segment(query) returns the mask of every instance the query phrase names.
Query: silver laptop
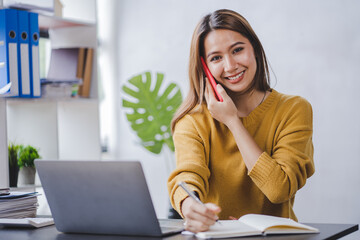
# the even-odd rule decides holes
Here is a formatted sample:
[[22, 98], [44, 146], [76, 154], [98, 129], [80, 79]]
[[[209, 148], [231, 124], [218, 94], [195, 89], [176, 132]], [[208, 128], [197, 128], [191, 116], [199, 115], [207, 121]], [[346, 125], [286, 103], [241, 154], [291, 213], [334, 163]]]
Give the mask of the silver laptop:
[[[156, 215], [143, 171], [140, 162], [106, 161], [71, 161], [49, 160], [36, 160], [35, 163], [57, 230], [61, 232], [72, 233], [113, 234], [143, 236], [161, 236], [173, 234], [181, 232], [183, 229], [181, 221], [171, 220], [167, 221], [163, 220], [159, 222]], [[164, 227], [159, 226], [161, 222]]]

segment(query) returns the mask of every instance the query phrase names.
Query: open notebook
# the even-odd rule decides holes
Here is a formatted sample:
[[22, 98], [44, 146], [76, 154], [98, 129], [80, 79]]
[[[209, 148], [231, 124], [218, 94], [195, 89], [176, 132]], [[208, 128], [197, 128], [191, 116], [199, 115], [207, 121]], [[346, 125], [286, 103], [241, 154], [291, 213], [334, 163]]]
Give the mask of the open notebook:
[[201, 238], [225, 238], [236, 237], [251, 236], [273, 234], [296, 234], [313, 233], [317, 233], [320, 231], [318, 229], [296, 222], [292, 219], [256, 214], [247, 214], [242, 217], [238, 220], [223, 220], [217, 223], [210, 227], [210, 230], [203, 232], [196, 233], [196, 237]]

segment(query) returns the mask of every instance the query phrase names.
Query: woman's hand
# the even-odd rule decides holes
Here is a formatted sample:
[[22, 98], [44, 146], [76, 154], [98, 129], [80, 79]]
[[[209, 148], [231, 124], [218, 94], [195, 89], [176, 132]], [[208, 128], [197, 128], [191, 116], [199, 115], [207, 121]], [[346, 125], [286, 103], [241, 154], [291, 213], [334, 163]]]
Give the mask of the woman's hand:
[[181, 208], [182, 213], [185, 219], [185, 230], [190, 231], [195, 233], [203, 231], [207, 231], [211, 225], [213, 225], [218, 218], [217, 214], [222, 210], [216, 205], [211, 203], [207, 203], [204, 205], [202, 205], [190, 197], [187, 197], [183, 202]]
[[209, 111], [213, 118], [223, 123], [228, 127], [232, 134], [234, 138], [240, 152], [242, 156], [244, 162], [249, 172], [253, 168], [263, 151], [257, 144], [254, 139], [249, 133], [242, 123], [238, 115], [237, 109], [233, 101], [227, 94], [223, 87], [219, 84], [217, 84], [217, 90], [222, 97], [224, 102], [218, 102], [210, 85], [206, 79], [206, 84], [205, 97], [207, 102], [207, 106]]
[[237, 109], [234, 103], [230, 97], [227, 94], [224, 88], [219, 84], [216, 85], [217, 90], [223, 99], [223, 102], [219, 102], [216, 98], [211, 86], [207, 79], [206, 80], [205, 98], [206, 100], [208, 109], [213, 118], [214, 118], [218, 121], [223, 123], [228, 126], [233, 120], [238, 118], [237, 113]]

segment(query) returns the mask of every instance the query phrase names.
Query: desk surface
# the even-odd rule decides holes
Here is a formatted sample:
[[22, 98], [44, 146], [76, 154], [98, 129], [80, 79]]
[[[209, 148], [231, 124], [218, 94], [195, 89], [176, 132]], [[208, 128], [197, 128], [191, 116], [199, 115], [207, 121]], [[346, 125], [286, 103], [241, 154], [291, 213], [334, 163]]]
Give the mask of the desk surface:
[[[54, 225], [37, 229], [22, 229], [0, 228], [0, 239], [4, 239], [41, 240], [111, 240], [121, 240], [125, 239], [148, 240], [158, 239], [177, 240], [191, 240], [197, 238], [190, 236], [185, 236], [180, 234], [163, 238], [137, 237], [107, 235], [97, 235], [75, 234], [65, 234], [57, 231]], [[249, 239], [253, 240], [260, 239], [275, 239], [298, 240], [307, 240], [338, 239], [358, 230], [358, 224], [319, 224], [305, 223], [319, 229], [321, 233], [315, 234], [285, 235], [275, 235], [264, 237], [254, 237], [238, 238], [242, 240]]]

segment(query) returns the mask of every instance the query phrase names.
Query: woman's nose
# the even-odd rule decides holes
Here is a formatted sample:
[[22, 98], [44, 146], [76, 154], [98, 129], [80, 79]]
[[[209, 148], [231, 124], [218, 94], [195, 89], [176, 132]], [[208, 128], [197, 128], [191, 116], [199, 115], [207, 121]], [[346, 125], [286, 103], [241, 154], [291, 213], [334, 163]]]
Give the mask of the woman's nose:
[[234, 57], [230, 56], [226, 56], [224, 59], [224, 71], [227, 72], [232, 72], [238, 68], [237, 66], [237, 62], [235, 61]]

